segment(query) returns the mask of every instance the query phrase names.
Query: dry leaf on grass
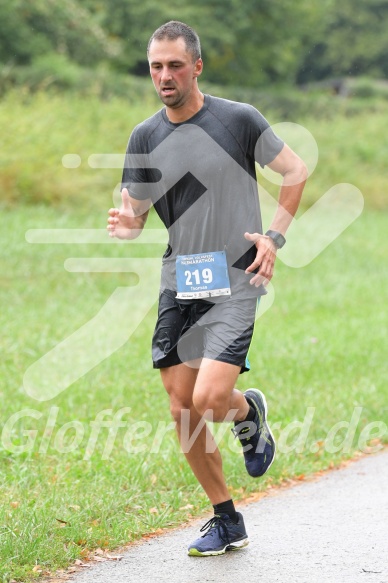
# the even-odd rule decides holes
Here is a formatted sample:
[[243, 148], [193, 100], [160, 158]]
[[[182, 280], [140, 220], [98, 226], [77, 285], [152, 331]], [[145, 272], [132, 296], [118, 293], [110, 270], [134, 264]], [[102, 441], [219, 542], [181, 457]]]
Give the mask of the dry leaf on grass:
[[245, 497], [244, 502], [250, 503], [255, 502], [266, 496], [266, 493], [264, 492], [257, 492], [253, 493], [246, 498]]
[[74, 563], [76, 566], [85, 567], [89, 567], [89, 565], [88, 565], [81, 560], [80, 559], [76, 559], [74, 562]]
[[35, 565], [32, 570], [32, 572], [42, 572], [43, 568], [42, 570], [42, 566], [38, 565]]
[[87, 558], [89, 556], [90, 552], [89, 553], [88, 549], [84, 548], [83, 550], [82, 548], [80, 555], [82, 556], [80, 557]]
[[67, 525], [68, 523], [69, 525], [69, 522], [61, 519], [56, 518], [56, 520], [61, 524], [58, 526], [62, 527]]

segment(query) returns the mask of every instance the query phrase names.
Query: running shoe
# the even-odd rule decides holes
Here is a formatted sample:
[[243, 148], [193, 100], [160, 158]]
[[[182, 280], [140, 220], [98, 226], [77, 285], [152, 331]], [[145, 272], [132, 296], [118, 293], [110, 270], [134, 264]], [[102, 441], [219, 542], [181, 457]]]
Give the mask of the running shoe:
[[259, 389], [248, 389], [244, 394], [247, 401], [255, 410], [255, 417], [253, 421], [235, 422], [235, 428], [231, 430], [239, 439], [243, 447], [246, 468], [248, 473], [252, 477], [260, 477], [266, 473], [274, 460], [276, 447], [274, 438], [267, 422], [267, 403], [264, 395]]
[[202, 536], [194, 541], [188, 548], [188, 555], [193, 556], [206, 556], [219, 555], [223, 554], [227, 551], [233, 551], [247, 546], [249, 542], [244, 523], [243, 516], [238, 511], [237, 514], [239, 519], [236, 525], [227, 514], [216, 515], [206, 522], [200, 530], [202, 532], [207, 531]]

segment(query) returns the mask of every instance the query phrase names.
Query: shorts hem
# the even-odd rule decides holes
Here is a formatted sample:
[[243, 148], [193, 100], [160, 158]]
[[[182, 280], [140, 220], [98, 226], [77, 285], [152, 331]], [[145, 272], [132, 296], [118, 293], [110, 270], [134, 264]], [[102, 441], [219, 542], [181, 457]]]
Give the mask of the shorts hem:
[[[207, 358], [215, 361], [233, 365], [241, 368], [240, 374], [250, 371], [250, 367], [246, 363], [246, 358], [243, 364], [239, 363], [233, 362], [233, 360], [225, 357], [220, 357], [212, 358], [208, 356], [204, 355], [197, 358]], [[153, 369], [158, 369], [167, 368], [181, 364], [186, 364], [184, 363], [190, 361], [182, 361], [179, 359], [163, 359], [163, 361], [159, 361], [153, 362]]]

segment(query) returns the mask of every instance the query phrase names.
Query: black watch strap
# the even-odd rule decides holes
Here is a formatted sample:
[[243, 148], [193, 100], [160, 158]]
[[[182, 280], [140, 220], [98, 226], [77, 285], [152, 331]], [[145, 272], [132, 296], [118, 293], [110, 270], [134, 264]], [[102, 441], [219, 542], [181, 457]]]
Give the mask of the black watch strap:
[[279, 249], [281, 248], [285, 245], [286, 241], [285, 237], [279, 232], [278, 231], [268, 230], [265, 234], [265, 235], [270, 237], [273, 241], [278, 250]]

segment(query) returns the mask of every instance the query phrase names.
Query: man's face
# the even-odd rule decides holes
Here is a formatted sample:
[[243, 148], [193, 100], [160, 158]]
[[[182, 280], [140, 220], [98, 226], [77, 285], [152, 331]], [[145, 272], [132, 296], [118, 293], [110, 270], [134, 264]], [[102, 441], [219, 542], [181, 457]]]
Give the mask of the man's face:
[[171, 108], [178, 108], [184, 105], [188, 101], [196, 80], [202, 70], [202, 59], [193, 62], [192, 53], [187, 52], [185, 42], [183, 38], [179, 38], [173, 41], [169, 40], [152, 41], [149, 51], [148, 58], [150, 66], [150, 73], [156, 90], [160, 98], [165, 105]]

